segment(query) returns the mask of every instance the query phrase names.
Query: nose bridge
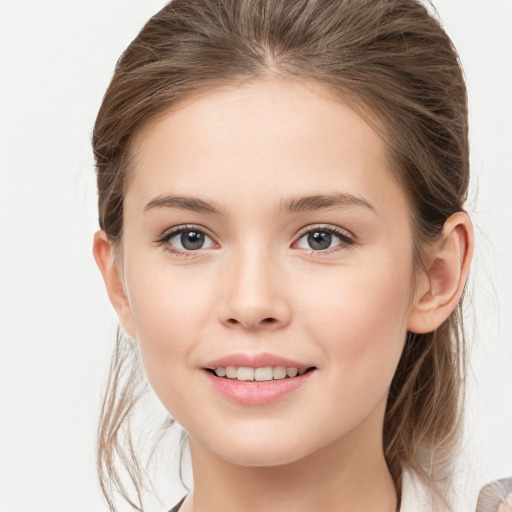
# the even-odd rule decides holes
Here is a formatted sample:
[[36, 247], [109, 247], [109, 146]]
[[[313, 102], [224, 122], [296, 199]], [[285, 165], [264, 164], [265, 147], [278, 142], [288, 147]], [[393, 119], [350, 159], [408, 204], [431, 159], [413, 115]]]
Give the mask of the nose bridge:
[[279, 259], [266, 244], [251, 244], [242, 245], [234, 250], [228, 266], [225, 282], [227, 286], [224, 292], [224, 303], [221, 309], [221, 321], [231, 326], [240, 325], [248, 329], [265, 328], [275, 329], [286, 325], [290, 319], [290, 311], [282, 281], [282, 273]]

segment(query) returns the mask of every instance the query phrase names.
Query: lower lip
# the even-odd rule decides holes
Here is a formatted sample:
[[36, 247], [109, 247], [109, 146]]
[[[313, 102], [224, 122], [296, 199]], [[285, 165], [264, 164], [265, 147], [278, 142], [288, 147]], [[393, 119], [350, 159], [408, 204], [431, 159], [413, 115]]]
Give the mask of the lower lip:
[[205, 373], [211, 384], [216, 391], [236, 402], [248, 405], [262, 405], [272, 403], [288, 393], [293, 391], [306, 384], [314, 371], [310, 371], [302, 375], [290, 378], [267, 381], [241, 381], [218, 377], [207, 371]]

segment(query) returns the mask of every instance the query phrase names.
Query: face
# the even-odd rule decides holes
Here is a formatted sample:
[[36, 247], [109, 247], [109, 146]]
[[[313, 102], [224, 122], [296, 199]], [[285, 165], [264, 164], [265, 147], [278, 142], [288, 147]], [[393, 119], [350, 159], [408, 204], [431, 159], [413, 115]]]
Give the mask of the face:
[[244, 465], [265, 466], [293, 462], [335, 444], [341, 448], [354, 438], [381, 444], [382, 423], [388, 389], [401, 354], [407, 330], [413, 282], [412, 237], [407, 196], [389, 171], [383, 141], [362, 118], [346, 105], [327, 96], [316, 84], [271, 81], [213, 90], [197, 96], [164, 115], [139, 135], [133, 147], [134, 165], [125, 198], [122, 250], [122, 279], [129, 306], [125, 329], [137, 339], [149, 382], [171, 415], [187, 430], [192, 441], [220, 459]]

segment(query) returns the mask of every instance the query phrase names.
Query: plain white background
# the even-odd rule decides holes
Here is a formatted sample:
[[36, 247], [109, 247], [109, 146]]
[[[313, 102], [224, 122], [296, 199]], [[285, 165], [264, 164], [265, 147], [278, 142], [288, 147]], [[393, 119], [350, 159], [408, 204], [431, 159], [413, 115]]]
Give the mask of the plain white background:
[[[0, 0], [0, 508], [1, 512], [105, 511], [95, 473], [94, 442], [99, 405], [114, 339], [116, 320], [91, 254], [92, 235], [97, 228], [95, 180], [90, 138], [94, 118], [118, 57], [149, 16], [165, 4], [163, 0], [42, 1]], [[470, 107], [472, 170], [471, 200], [468, 205], [477, 231], [477, 252], [472, 273], [474, 312], [468, 312], [468, 326], [471, 332], [471, 372], [469, 376], [464, 471], [474, 490], [492, 479], [512, 476], [512, 164], [512, 0], [437, 0], [436, 5], [447, 30], [459, 50], [468, 81]], [[177, 498], [184, 491], [173, 482], [171, 495]]]

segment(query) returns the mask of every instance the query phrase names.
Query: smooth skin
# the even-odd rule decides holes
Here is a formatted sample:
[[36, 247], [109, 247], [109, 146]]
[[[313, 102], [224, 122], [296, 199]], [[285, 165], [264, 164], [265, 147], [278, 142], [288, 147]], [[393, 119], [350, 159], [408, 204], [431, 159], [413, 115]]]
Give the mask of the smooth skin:
[[[460, 212], [447, 219], [442, 240], [429, 250], [428, 273], [414, 276], [410, 206], [406, 194], [389, 170], [384, 143], [376, 132], [350, 107], [331, 97], [317, 84], [272, 79], [206, 91], [163, 114], [138, 135], [132, 148], [133, 164], [124, 203], [124, 232], [117, 260], [103, 231], [94, 235], [94, 254], [125, 332], [137, 340], [147, 377], [166, 409], [189, 433], [195, 488], [182, 505], [182, 512], [267, 512], [356, 511], [391, 512], [396, 509], [396, 492], [383, 456], [382, 427], [388, 390], [408, 332], [430, 332], [440, 325], [457, 305], [466, 279], [473, 248], [472, 225], [467, 215]], [[205, 376], [206, 362], [236, 352], [250, 355], [268, 352], [316, 367], [307, 384], [268, 405], [249, 406], [236, 403], [213, 390]], [[200, 247], [188, 243], [196, 228], [205, 231]], [[336, 201], [298, 199], [337, 194]], [[188, 239], [169, 231], [186, 226]], [[325, 247], [314, 243], [314, 232], [325, 242]]]

